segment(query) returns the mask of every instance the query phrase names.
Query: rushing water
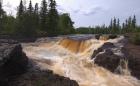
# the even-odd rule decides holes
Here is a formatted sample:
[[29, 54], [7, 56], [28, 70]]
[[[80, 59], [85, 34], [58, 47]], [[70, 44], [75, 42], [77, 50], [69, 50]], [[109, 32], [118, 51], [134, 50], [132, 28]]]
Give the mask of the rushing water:
[[[64, 40], [55, 41], [51, 41], [48, 43], [41, 43], [37, 45], [39, 46], [27, 45], [29, 46], [24, 46], [24, 50], [28, 56], [32, 59], [34, 59], [41, 60], [37, 62], [39, 67], [43, 70], [48, 69], [50, 69], [54, 71], [54, 73], [70, 78], [77, 81], [78, 82], [80, 86], [140, 86], [140, 81], [133, 77], [128, 73], [125, 73], [121, 75], [119, 75], [112, 73], [105, 69], [96, 65], [93, 60], [90, 59], [91, 56], [94, 50], [100, 47], [106, 41], [100, 41], [93, 39], [80, 40], [76, 41], [77, 40], [62, 39]], [[116, 42], [120, 39], [119, 38], [114, 40], [108, 40], [111, 42], [118, 43]], [[46, 62], [41, 62], [44, 61]], [[48, 61], [45, 61], [46, 60]]]

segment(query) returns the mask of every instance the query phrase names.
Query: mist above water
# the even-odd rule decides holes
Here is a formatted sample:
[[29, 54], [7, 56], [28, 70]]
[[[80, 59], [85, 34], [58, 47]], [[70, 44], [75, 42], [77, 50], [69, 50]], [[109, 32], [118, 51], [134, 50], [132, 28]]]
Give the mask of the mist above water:
[[[90, 58], [94, 50], [98, 48], [106, 42], [107, 41], [101, 41], [97, 40], [90, 38], [92, 39], [82, 40], [64, 39], [62, 39], [58, 41], [51, 41], [48, 43], [39, 43], [38, 46], [28, 45], [29, 46], [24, 46], [24, 50], [28, 56], [32, 59], [34, 59], [38, 60], [37, 63], [37, 64], [42, 70], [49, 69], [54, 71], [54, 73], [70, 78], [77, 81], [78, 82], [80, 86], [140, 86], [140, 81], [133, 77], [131, 75], [129, 71], [130, 70], [125, 70], [128, 71], [120, 75], [115, 74], [103, 68], [98, 66], [99, 65], [94, 64], [94, 60], [90, 60], [92, 59]], [[118, 43], [116, 42], [122, 38], [117, 38], [119, 39], [109, 40], [107, 40], [114, 43]], [[41, 62], [44, 61], [46, 62]]]

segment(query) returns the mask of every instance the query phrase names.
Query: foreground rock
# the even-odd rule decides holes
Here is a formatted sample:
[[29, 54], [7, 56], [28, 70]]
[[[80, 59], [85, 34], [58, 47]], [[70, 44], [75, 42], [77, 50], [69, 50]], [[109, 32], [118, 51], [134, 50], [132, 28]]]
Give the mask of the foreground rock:
[[0, 86], [78, 86], [77, 82], [65, 77], [54, 74], [53, 72], [49, 70], [45, 70], [43, 71], [38, 67], [36, 67], [36, 62], [28, 58], [24, 52], [22, 50], [22, 45], [17, 42], [13, 40], [11, 40], [1, 39], [0, 42]]
[[31, 71], [25, 74], [20, 77], [15, 79], [13, 83], [9, 83], [11, 84], [8, 86], [79, 86], [77, 82], [73, 80], [71, 80], [68, 78], [54, 74], [53, 73], [52, 71], [47, 70], [45, 71]]
[[22, 48], [20, 44], [15, 41], [11, 40], [7, 40], [3, 39], [3, 41], [1, 38], [0, 43], [0, 86], [2, 86], [6, 85], [9, 79], [10, 78], [14, 76], [17, 76], [25, 72], [27, 68], [28, 63], [28, 59], [26, 55], [22, 50]]

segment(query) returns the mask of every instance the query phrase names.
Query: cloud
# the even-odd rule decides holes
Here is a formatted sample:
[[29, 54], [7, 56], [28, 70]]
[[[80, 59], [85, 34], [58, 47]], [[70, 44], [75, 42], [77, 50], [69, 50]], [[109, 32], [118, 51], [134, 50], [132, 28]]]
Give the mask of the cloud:
[[98, 6], [97, 7], [93, 7], [86, 9], [81, 9], [79, 12], [79, 13], [84, 15], [87, 16], [93, 15], [100, 12], [104, 11], [104, 9], [102, 7]]

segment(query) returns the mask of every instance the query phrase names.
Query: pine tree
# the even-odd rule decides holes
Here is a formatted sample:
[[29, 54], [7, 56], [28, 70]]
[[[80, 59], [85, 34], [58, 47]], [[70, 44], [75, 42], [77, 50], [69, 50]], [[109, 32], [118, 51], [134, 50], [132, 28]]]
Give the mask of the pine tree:
[[17, 17], [21, 17], [24, 13], [24, 9], [23, 2], [22, 0], [20, 2], [20, 4], [18, 8]]
[[117, 28], [120, 29], [120, 21], [118, 17], [117, 24]]
[[47, 31], [47, 4], [46, 0], [42, 0], [41, 6], [40, 17], [40, 22], [41, 30], [46, 31]]
[[132, 20], [131, 15], [128, 19], [128, 28], [130, 32], [132, 28], [131, 29], [132, 24]]
[[117, 32], [119, 32], [120, 34], [121, 29], [120, 25], [120, 21], [118, 17], [117, 22]]
[[114, 16], [113, 25], [113, 33], [116, 33], [117, 29], [117, 21], [115, 17]]
[[28, 12], [31, 16], [33, 12], [32, 1], [31, 0], [30, 1], [28, 9]]
[[128, 20], [126, 18], [125, 25], [125, 32], [128, 32]]
[[3, 18], [5, 14], [4, 10], [2, 8], [2, 2], [0, 0], [0, 32], [3, 28]]
[[135, 14], [132, 20], [132, 26], [135, 30], [136, 28], [136, 17]]
[[36, 3], [35, 6], [34, 13], [38, 15], [39, 14], [39, 10], [38, 3]]
[[50, 0], [50, 2], [49, 7], [50, 7], [48, 15], [48, 31], [47, 29], [48, 33], [49, 36], [54, 36], [58, 35], [59, 32], [58, 29], [59, 16], [56, 8], [56, 4], [55, 0]]
[[[39, 10], [38, 3], [35, 4], [34, 15], [34, 21], [35, 29], [38, 30], [39, 30]], [[38, 32], [38, 31], [37, 30], [37, 32]]]
[[2, 2], [0, 0], [0, 20], [2, 18], [5, 12], [4, 11], [2, 8]]

